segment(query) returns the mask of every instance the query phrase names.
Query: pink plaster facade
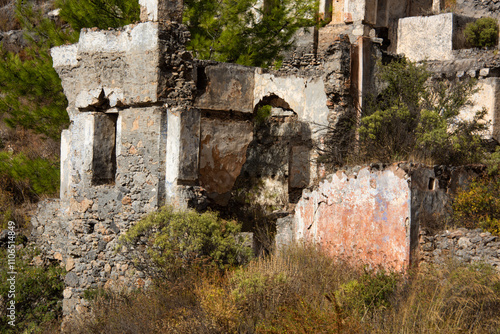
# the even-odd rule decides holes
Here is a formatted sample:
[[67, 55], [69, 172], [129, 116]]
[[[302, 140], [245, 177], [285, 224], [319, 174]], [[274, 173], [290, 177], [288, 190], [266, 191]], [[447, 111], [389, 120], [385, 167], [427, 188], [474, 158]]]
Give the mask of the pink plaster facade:
[[411, 206], [411, 191], [409, 183], [409, 177], [405, 171], [394, 165], [382, 171], [372, 171], [367, 167], [360, 170], [356, 173], [337, 172], [324, 181], [313, 192], [305, 192], [296, 207], [292, 233], [295, 240], [310, 241], [316, 243], [333, 256], [339, 256], [353, 259], [374, 267], [383, 266], [388, 269], [401, 271], [408, 267], [410, 262], [410, 228]]

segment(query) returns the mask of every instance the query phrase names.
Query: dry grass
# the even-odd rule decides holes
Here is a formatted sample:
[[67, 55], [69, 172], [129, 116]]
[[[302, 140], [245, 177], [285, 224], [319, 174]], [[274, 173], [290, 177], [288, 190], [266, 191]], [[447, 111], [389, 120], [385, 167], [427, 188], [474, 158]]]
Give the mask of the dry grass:
[[201, 310], [192, 292], [184, 288], [180, 290], [163, 287], [145, 291], [138, 291], [126, 293], [122, 292], [107, 293], [97, 296], [92, 302], [92, 312], [75, 317], [71, 322], [67, 323], [64, 329], [65, 333], [79, 334], [116, 333], [128, 333], [132, 334], [141, 333], [201, 333], [216, 333]]
[[428, 268], [414, 274], [403, 275], [392, 273], [370, 271], [365, 268], [332, 259], [312, 247], [294, 247], [278, 254], [255, 260], [245, 267], [220, 275], [213, 273], [189, 277], [186, 281], [180, 281], [175, 285], [161, 284], [152, 290], [125, 294], [121, 293], [112, 293], [96, 298], [92, 303], [93, 314], [74, 320], [66, 330], [71, 333], [350, 333], [498, 333], [500, 322], [500, 279], [497, 272], [486, 266], [465, 267], [452, 262], [441, 268]]
[[377, 324], [376, 332], [383, 333], [500, 333], [500, 276], [493, 268], [484, 265], [464, 266], [450, 261], [445, 267], [433, 268], [417, 273], [395, 300], [393, 306], [385, 315], [384, 321]]

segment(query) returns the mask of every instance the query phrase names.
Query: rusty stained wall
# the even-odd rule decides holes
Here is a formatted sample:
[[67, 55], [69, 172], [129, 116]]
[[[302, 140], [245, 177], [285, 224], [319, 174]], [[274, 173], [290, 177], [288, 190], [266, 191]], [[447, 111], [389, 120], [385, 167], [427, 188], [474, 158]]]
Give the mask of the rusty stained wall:
[[394, 165], [382, 171], [372, 171], [367, 167], [360, 170], [356, 173], [337, 172], [321, 183], [318, 188], [311, 192], [305, 192], [296, 207], [292, 231], [294, 240], [310, 241], [320, 244], [322, 248], [332, 255], [352, 258], [375, 267], [380, 265], [396, 270], [402, 270], [410, 265], [410, 223], [411, 193], [408, 181], [409, 177], [405, 171]]
[[200, 158], [199, 178], [200, 184], [207, 192], [209, 196], [219, 205], [225, 205], [229, 199], [232, 188], [246, 160], [247, 148], [253, 138], [253, 123], [249, 121], [235, 121], [220, 119], [201, 118], [201, 127]]

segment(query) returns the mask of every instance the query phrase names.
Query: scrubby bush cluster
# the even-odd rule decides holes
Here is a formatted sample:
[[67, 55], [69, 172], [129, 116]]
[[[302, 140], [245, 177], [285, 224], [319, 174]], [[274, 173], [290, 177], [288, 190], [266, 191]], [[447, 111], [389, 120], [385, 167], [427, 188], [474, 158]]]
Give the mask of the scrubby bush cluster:
[[171, 206], [167, 206], [156, 212], [147, 216], [131, 228], [120, 240], [120, 245], [132, 247], [139, 242], [140, 253], [133, 253], [136, 264], [142, 270], [148, 271], [157, 277], [172, 279], [178, 278], [191, 271], [194, 266], [199, 267], [208, 266], [220, 270], [246, 262], [251, 256], [251, 250], [248, 246], [248, 242], [240, 233], [242, 226], [235, 221], [221, 219], [215, 212], [207, 212], [200, 214], [192, 210], [185, 211], [176, 209]]
[[458, 191], [454, 198], [453, 207], [453, 217], [457, 225], [464, 226], [471, 228], [481, 228], [495, 235], [500, 236], [500, 148], [494, 153], [493, 153], [487, 161], [487, 169], [484, 174], [473, 180], [468, 184], [466, 188]]

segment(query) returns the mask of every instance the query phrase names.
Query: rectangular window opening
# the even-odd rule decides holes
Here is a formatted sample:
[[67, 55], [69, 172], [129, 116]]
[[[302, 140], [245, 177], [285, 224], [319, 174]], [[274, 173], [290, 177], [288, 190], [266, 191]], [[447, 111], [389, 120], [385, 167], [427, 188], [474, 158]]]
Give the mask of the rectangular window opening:
[[92, 185], [111, 185], [115, 183], [116, 165], [116, 133], [118, 114], [95, 113], [93, 147], [92, 170]]

